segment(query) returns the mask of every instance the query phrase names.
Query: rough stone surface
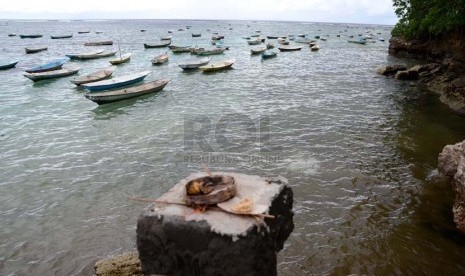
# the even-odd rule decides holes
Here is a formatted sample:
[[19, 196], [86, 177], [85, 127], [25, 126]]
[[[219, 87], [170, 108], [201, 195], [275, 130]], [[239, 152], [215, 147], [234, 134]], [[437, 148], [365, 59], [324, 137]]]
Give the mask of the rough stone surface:
[[455, 191], [455, 200], [453, 208], [454, 220], [459, 230], [465, 233], [465, 146], [465, 141], [452, 145], [447, 145], [439, 155], [438, 160], [438, 170], [450, 179], [451, 179], [452, 184]]
[[418, 71], [412, 70], [405, 70], [403, 71], [398, 71], [395, 75], [395, 79], [404, 80], [417, 80], [418, 78]]
[[[282, 249], [285, 241], [293, 230], [293, 214], [292, 210], [293, 198], [292, 190], [284, 178], [266, 178], [230, 173], [213, 173], [233, 176], [236, 180], [238, 196], [249, 196], [255, 203], [268, 205], [267, 212], [276, 218], [261, 218], [232, 214], [214, 209], [201, 213], [196, 213], [192, 208], [177, 204], [167, 204], [157, 203], [146, 208], [139, 217], [137, 228], [137, 245], [143, 273], [152, 274], [187, 275], [276, 275], [276, 252]], [[179, 195], [187, 181], [206, 174], [195, 174], [180, 182], [158, 200], [172, 202], [182, 200]], [[249, 189], [255, 185], [255, 194], [251, 194]]]
[[124, 254], [100, 260], [96, 263], [94, 267], [96, 276], [141, 276], [146, 275], [141, 271], [140, 263], [137, 252], [130, 252]]
[[395, 75], [398, 71], [407, 70], [407, 66], [405, 65], [389, 65], [378, 69], [377, 74], [388, 76]]

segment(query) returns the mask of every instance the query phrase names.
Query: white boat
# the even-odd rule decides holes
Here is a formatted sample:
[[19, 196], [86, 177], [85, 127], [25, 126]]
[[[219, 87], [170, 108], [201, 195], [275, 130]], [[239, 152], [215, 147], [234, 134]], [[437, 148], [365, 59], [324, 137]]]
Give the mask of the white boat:
[[93, 72], [86, 75], [81, 76], [74, 78], [76, 79], [71, 80], [71, 82], [77, 85], [79, 85], [98, 81], [102, 80], [111, 76], [115, 70], [116, 66], [112, 66], [110, 67]]
[[78, 53], [67, 54], [65, 55], [71, 59], [88, 59], [97, 58], [100, 53], [104, 52], [104, 49], [100, 49], [93, 51], [90, 52]]
[[177, 65], [184, 70], [195, 69], [200, 68], [198, 67], [206, 65], [210, 62], [210, 58], [202, 58], [204, 59], [192, 61]]
[[132, 53], [126, 53], [126, 54], [118, 56], [116, 59], [113, 59], [109, 61], [112, 65], [116, 65], [121, 64], [125, 62], [129, 61], [132, 55]]
[[235, 61], [235, 59], [229, 59], [231, 60], [227, 60], [220, 62], [212, 64], [205, 65], [198, 68], [205, 72], [219, 71], [220, 70], [231, 68]]
[[252, 48], [251, 50], [251, 54], [254, 55], [260, 54], [268, 49], [267, 48], [266, 46], [258, 46], [260, 47]]
[[25, 73], [24, 76], [34, 81], [34, 82], [42, 80], [56, 78], [68, 76], [76, 73], [81, 69], [79, 68], [66, 68], [62, 69], [43, 72], [33, 73]]
[[152, 64], [155, 65], [162, 64], [168, 61], [168, 57], [169, 58], [167, 53], [165, 52], [155, 57], [151, 60]]

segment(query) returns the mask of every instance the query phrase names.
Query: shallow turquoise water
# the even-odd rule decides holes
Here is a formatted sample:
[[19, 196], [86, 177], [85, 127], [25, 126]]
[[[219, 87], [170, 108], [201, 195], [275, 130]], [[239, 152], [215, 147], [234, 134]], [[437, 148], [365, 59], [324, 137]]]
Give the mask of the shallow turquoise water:
[[[233, 162], [206, 162], [211, 170], [223, 170], [262, 175], [280, 175], [288, 178], [294, 190], [295, 229], [279, 256], [279, 275], [414, 274], [464, 274], [465, 266], [461, 261], [464, 251], [463, 237], [454, 231], [450, 211], [453, 197], [449, 185], [436, 173], [436, 156], [444, 145], [462, 140], [465, 133], [463, 119], [441, 106], [433, 96], [412, 88], [408, 84], [378, 76], [375, 72], [379, 66], [400, 61], [387, 55], [387, 41], [364, 45], [348, 44], [345, 37], [337, 38], [339, 32], [356, 35], [369, 30], [388, 39], [390, 28], [385, 26], [268, 22], [212, 21], [148, 21], [132, 21], [10, 22], [0, 29], [2, 60], [21, 59], [16, 69], [0, 72], [0, 155], [0, 274], [71, 275], [90, 274], [95, 261], [110, 254], [121, 253], [135, 248], [135, 227], [137, 216], [145, 205], [126, 200], [128, 196], [157, 197], [186, 175], [203, 169], [197, 157], [205, 153], [198, 143], [201, 138], [217, 156], [235, 156]], [[73, 87], [68, 78], [35, 83], [21, 76], [24, 69], [71, 52], [87, 51], [96, 47], [84, 47], [83, 42], [111, 39], [116, 43], [111, 48], [133, 53], [131, 61], [118, 67], [114, 76], [150, 69], [154, 72], [147, 79], [168, 78], [173, 79], [161, 93], [100, 107], [84, 98], [82, 89]], [[182, 71], [176, 64], [193, 57], [188, 54], [170, 54], [170, 62], [161, 66], [151, 66], [150, 58], [168, 49], [144, 49], [142, 45], [167, 35], [173, 29], [173, 44], [209, 45], [211, 33], [217, 31], [225, 36], [225, 44], [232, 48], [219, 56], [212, 56], [212, 61], [235, 57], [234, 69], [213, 74]], [[300, 52], [279, 53], [277, 58], [264, 61], [249, 54], [250, 47], [240, 36], [253, 34], [256, 29], [265, 35], [307, 34], [311, 36], [329, 34], [328, 41], [319, 43], [321, 50], [313, 53], [306, 47]], [[68, 63], [80, 67], [82, 75], [108, 65], [107, 59]], [[31, 55], [24, 55], [24, 46], [49, 45], [49, 51]], [[41, 39], [22, 39], [6, 35], [12, 33], [44, 33]], [[186, 130], [192, 127], [206, 129], [206, 137], [193, 137]], [[50, 40], [49, 35], [73, 33], [74, 38], [66, 40]], [[203, 33], [201, 38], [191, 38], [191, 31]], [[191, 24], [192, 30], [176, 31]], [[83, 30], [91, 30], [89, 34], [76, 34]]]

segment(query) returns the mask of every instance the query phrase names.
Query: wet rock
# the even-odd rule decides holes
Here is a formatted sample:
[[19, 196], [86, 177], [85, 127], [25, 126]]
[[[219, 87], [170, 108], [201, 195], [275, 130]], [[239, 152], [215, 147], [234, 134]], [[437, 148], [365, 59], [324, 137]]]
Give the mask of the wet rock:
[[124, 254], [100, 260], [96, 263], [94, 267], [95, 271], [95, 276], [116, 276], [114, 275], [123, 276], [144, 276], [141, 269], [140, 263], [137, 252], [130, 252]]
[[465, 232], [465, 146], [465, 141], [452, 145], [447, 145], [439, 155], [438, 160], [438, 170], [450, 179], [455, 192], [455, 200], [453, 208], [454, 221], [460, 231]]
[[402, 80], [417, 80], [419, 75], [418, 72], [419, 71], [411, 70], [406, 70], [402, 71], [398, 71], [395, 75], [395, 79]]
[[185, 185], [188, 181], [206, 174], [194, 174], [183, 180], [157, 200], [165, 202], [175, 202], [179, 204], [169, 204], [157, 203], [146, 208], [139, 217], [137, 225], [137, 246], [141, 263], [142, 271], [149, 274], [184, 275], [276, 275], [276, 253], [282, 249], [285, 241], [293, 230], [293, 214], [292, 209], [293, 197], [292, 190], [284, 178], [267, 178], [231, 173], [213, 173], [234, 176], [237, 187], [237, 196], [241, 198], [250, 197], [255, 204], [265, 207], [269, 216], [273, 214], [274, 218], [255, 217], [246, 215], [236, 215], [216, 209], [209, 209], [205, 212], [197, 212], [190, 207], [182, 205], [185, 201], [184, 196]]
[[395, 74], [399, 71], [407, 70], [407, 66], [405, 65], [389, 65], [378, 69], [377, 72], [377, 73], [381, 75], [390, 76]]

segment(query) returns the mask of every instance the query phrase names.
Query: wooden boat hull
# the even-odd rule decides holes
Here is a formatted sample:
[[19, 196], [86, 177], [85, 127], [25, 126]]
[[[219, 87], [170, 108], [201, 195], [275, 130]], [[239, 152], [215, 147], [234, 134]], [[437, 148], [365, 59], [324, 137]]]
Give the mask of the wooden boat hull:
[[169, 46], [171, 44], [171, 40], [170, 42], [157, 44], [148, 44], [144, 43], [144, 48], [161, 48]]
[[137, 73], [130, 76], [123, 77], [110, 79], [111, 80], [104, 80], [96, 82], [94, 82], [86, 84], [82, 84], [82, 86], [91, 92], [107, 90], [114, 89], [124, 86], [136, 83], [141, 81], [151, 72], [149, 71], [145, 71], [143, 72]]
[[108, 68], [97, 71], [86, 75], [78, 77], [70, 81], [75, 84], [79, 86], [79, 85], [98, 81], [103, 80], [110, 77], [113, 73], [116, 67], [113, 66]]
[[223, 48], [218, 48], [210, 50], [196, 51], [195, 53], [196, 55], [203, 56], [212, 55], [221, 54], [227, 49]]
[[210, 58], [206, 58], [198, 62], [194, 62], [182, 64], [177, 65], [184, 70], [191, 70], [196, 69], [202, 66], [206, 65], [210, 62]]
[[50, 71], [35, 73], [25, 73], [24, 76], [30, 79], [35, 82], [37, 81], [49, 79], [58, 78], [72, 75], [76, 73], [81, 69], [77, 68], [75, 69], [63, 69]]
[[64, 39], [71, 38], [74, 36], [72, 35], [65, 35], [63, 36], [51, 36], [51, 39]]
[[100, 105], [127, 99], [136, 97], [156, 92], [161, 90], [169, 83], [170, 79], [163, 79], [159, 80], [124, 89], [116, 90], [105, 92], [90, 93], [86, 93], [85, 96], [88, 99], [95, 102]]
[[163, 54], [162, 54], [152, 59], [151, 61], [153, 65], [159, 65], [167, 62], [169, 58], [167, 54], [165, 53]]
[[8, 64], [0, 65], [0, 70], [5, 70], [9, 69], [14, 68], [19, 61], [16, 61]]
[[261, 47], [259, 48], [251, 49], [251, 54], [254, 55], [258, 55], [266, 51], [267, 48], [265, 47]]
[[71, 59], [90, 59], [97, 58], [100, 56], [98, 55], [104, 52], [104, 50], [102, 49], [91, 52], [75, 54], [66, 54], [67, 57]]
[[229, 60], [218, 63], [209, 65], [202, 66], [198, 68], [205, 72], [211, 72], [223, 70], [231, 68], [235, 61], [236, 60]]
[[302, 48], [302, 46], [298, 46], [300, 47], [278, 47], [279, 50], [283, 52], [290, 51], [300, 51]]
[[276, 52], [266, 51], [261, 54], [262, 59], [268, 59], [273, 58], [277, 56], [277, 53]]
[[116, 59], [108, 61], [113, 65], [116, 65], [124, 63], [129, 61], [131, 57], [132, 54], [130, 53], [128, 53]]
[[366, 41], [364, 40], [348, 40], [349, 43], [352, 43], [364, 45], [366, 44]]
[[84, 43], [84, 46], [98, 46], [109, 45], [113, 45], [113, 41], [98, 41], [94, 42], [90, 42]]
[[37, 52], [45, 51], [49, 48], [47, 47], [38, 47], [36, 48], [25, 48], [25, 49], [26, 54], [39, 53]]
[[25, 38], [39, 38], [43, 36], [38, 34], [36, 35], [20, 35], [20, 38], [24, 39]]

